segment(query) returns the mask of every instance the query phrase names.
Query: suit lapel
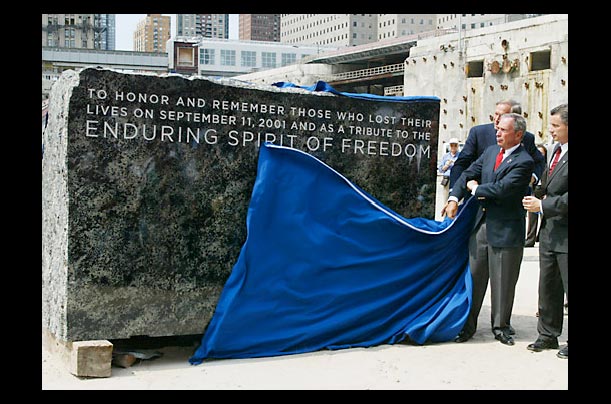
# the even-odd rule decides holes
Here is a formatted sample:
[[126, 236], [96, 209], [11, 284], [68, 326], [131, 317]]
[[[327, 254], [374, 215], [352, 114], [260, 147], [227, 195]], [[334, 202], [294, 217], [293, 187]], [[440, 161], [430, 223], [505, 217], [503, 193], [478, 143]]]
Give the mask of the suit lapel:
[[552, 173], [549, 175], [548, 182], [552, 180], [560, 171], [564, 170], [566, 163], [568, 163], [568, 150], [560, 159], [557, 164]]
[[511, 166], [512, 166], [515, 160], [519, 158], [519, 154], [524, 150], [524, 147], [520, 145], [519, 147], [503, 160], [498, 168], [495, 172], [495, 176], [497, 176], [506, 170]]

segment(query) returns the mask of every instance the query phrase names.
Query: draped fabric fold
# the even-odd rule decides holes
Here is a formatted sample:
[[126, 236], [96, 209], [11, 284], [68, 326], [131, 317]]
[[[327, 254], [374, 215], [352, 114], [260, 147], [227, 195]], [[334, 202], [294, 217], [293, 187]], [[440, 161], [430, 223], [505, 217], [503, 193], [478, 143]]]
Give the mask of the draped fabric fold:
[[239, 358], [273, 356], [309, 352], [324, 349], [337, 349], [398, 343], [407, 337], [417, 344], [448, 341], [457, 335], [466, 320], [471, 302], [471, 279], [468, 263], [468, 241], [477, 206], [472, 197], [462, 205], [455, 220], [438, 221], [422, 218], [405, 218], [397, 214], [336, 171], [311, 155], [298, 150], [266, 143], [260, 148], [257, 174], [246, 219], [247, 237], [198, 348], [189, 360], [194, 365], [208, 358]]
[[276, 82], [271, 85], [281, 88], [299, 88], [314, 92], [328, 92], [335, 95], [361, 99], [380, 100], [387, 102], [392, 102], [421, 101], [433, 101], [438, 102], [440, 101], [439, 97], [433, 96], [387, 96], [365, 93], [358, 93], [340, 92], [324, 81], [320, 80], [310, 86], [303, 86], [297, 85], [291, 82]]

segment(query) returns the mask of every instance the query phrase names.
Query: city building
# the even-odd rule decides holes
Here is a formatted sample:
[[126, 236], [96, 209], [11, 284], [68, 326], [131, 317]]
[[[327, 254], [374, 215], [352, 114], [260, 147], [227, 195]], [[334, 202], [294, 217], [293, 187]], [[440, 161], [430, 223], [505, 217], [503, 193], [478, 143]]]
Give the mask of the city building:
[[356, 46], [387, 39], [439, 30], [445, 32], [449, 29], [465, 31], [471, 29], [486, 27], [538, 16], [543, 14], [281, 14], [280, 42], [299, 44], [325, 44], [339, 46]]
[[281, 42], [292, 44], [330, 45], [339, 47], [346, 46], [354, 46], [378, 41], [377, 28], [377, 14], [281, 14]]
[[229, 14], [176, 14], [176, 23], [175, 36], [180, 37], [193, 37], [200, 36], [206, 38], [214, 38], [227, 39], [229, 36]]
[[[105, 49], [104, 46], [108, 46], [108, 38], [106, 34], [108, 30], [108, 25], [111, 20], [106, 15], [98, 14], [42, 14], [42, 46], [69, 48], [100, 49]], [[112, 45], [114, 49], [114, 41]], [[112, 21], [114, 24], [114, 17]]]
[[239, 39], [244, 41], [249, 40], [280, 42], [280, 14], [239, 14]]
[[168, 41], [168, 68], [170, 72], [188, 75], [216, 76], [227, 77], [286, 66], [300, 62], [305, 57], [336, 49], [336, 47], [315, 45], [292, 45], [283, 43], [263, 41], [247, 41], [194, 37], [176, 37]]
[[157, 52], [166, 53], [165, 45], [171, 36], [171, 17], [160, 14], [147, 14], [147, 16], [138, 22], [136, 30], [133, 35], [134, 39], [134, 50], [140, 52]]
[[436, 30], [437, 20], [436, 14], [378, 14], [377, 21], [377, 38], [380, 40], [415, 34], [430, 31]]
[[[42, 63], [42, 96], [43, 100], [47, 98], [51, 87], [64, 69], [74, 68], [74, 62], [78, 59], [77, 55], [87, 51], [91, 53], [96, 51], [115, 50], [115, 21], [114, 14], [42, 14], [42, 48], [43, 52]], [[61, 63], [54, 57], [59, 53], [66, 55]]]
[[458, 30], [467, 30], [492, 26], [528, 18], [539, 16], [545, 14], [437, 14], [437, 29], [450, 28]]
[[101, 23], [103, 27], [107, 28], [101, 32], [101, 50], [116, 50], [116, 37], [115, 18], [115, 14], [100, 14], [101, 18]]

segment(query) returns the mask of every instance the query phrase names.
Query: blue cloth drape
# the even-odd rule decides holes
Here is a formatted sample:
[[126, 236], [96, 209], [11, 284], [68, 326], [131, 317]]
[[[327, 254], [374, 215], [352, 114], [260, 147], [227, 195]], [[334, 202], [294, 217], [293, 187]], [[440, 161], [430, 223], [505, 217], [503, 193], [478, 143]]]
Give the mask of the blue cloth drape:
[[197, 365], [207, 358], [238, 358], [272, 356], [351, 347], [363, 347], [400, 342], [407, 336], [416, 343], [448, 341], [458, 334], [466, 320], [471, 302], [471, 279], [468, 263], [468, 241], [477, 205], [472, 198], [463, 204], [455, 220], [436, 221], [422, 218], [407, 219], [397, 214], [318, 159], [300, 150], [265, 143], [260, 149], [257, 174], [247, 216], [247, 239], [220, 296], [216, 309], [198, 348], [188, 361]]
[[356, 93], [342, 92], [338, 91], [326, 82], [321, 80], [310, 86], [300, 86], [290, 82], [278, 82], [272, 83], [272, 85], [281, 88], [298, 88], [310, 91], [327, 92], [341, 96], [345, 96], [353, 98], [373, 100], [378, 100], [388, 102], [398, 102], [421, 101], [433, 101], [438, 102], [440, 101], [439, 97], [433, 96], [384, 96], [366, 93]]

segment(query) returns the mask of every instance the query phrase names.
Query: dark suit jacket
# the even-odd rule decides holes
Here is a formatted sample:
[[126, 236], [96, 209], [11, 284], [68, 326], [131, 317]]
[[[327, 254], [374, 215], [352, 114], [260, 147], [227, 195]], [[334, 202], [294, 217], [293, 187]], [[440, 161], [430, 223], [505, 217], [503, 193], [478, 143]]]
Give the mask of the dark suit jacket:
[[475, 196], [480, 204], [480, 208], [476, 216], [475, 224], [476, 229], [485, 214], [487, 240], [492, 247], [523, 247], [525, 235], [525, 211], [522, 204], [522, 199], [528, 192], [528, 187], [534, 167], [534, 161], [522, 145], [505, 158], [496, 171], [494, 171], [495, 160], [499, 150], [499, 145], [492, 145], [486, 149], [482, 155], [461, 174], [449, 195], [460, 199], [467, 198], [472, 194], [465, 185], [469, 180], [474, 179], [478, 181], [479, 185], [476, 190]]
[[[473, 126], [470, 130], [468, 136], [462, 149], [450, 172], [450, 180], [449, 185], [451, 189], [462, 172], [473, 162], [491, 145], [496, 145], [496, 130], [493, 123]], [[523, 137], [522, 143], [535, 162], [534, 172], [538, 179], [540, 179], [545, 168], [546, 163], [545, 158], [535, 145], [535, 138], [533, 134], [527, 131]]]
[[546, 197], [542, 200], [543, 214], [539, 237], [540, 249], [544, 250], [564, 253], [568, 253], [568, 150], [558, 162], [552, 174], [548, 176], [548, 169], [544, 170], [542, 178], [541, 188], [534, 194], [539, 198]]

